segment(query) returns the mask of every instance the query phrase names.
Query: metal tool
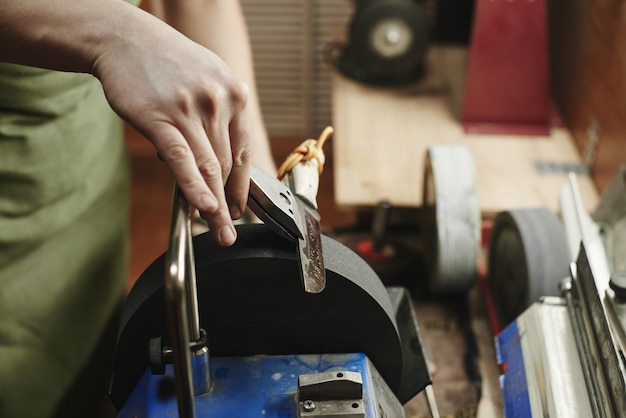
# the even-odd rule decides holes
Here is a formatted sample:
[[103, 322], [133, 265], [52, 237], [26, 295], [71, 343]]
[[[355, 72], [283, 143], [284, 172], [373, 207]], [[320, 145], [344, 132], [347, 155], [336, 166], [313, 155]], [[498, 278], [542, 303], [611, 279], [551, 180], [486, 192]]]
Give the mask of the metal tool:
[[[319, 293], [324, 290], [326, 282], [321, 240], [320, 216], [317, 210], [318, 206], [316, 200], [319, 184], [319, 164], [323, 163], [324, 153], [320, 150], [319, 155], [320, 160], [314, 158], [304, 162], [300, 162], [291, 169], [283, 179], [284, 183], [289, 186], [295, 195], [298, 203], [300, 217], [304, 231], [304, 237], [298, 241], [298, 253], [301, 269], [301, 275], [306, 293]], [[315, 145], [315, 140], [307, 140], [301, 146], [311, 146]]]
[[[171, 351], [175, 372], [174, 377], [179, 417], [184, 418], [195, 418], [194, 396], [206, 393], [210, 387], [209, 356], [206, 335], [200, 327], [197, 288], [191, 231], [190, 206], [176, 183], [174, 187], [169, 243], [166, 255], [165, 296], [168, 330], [172, 346]], [[158, 354], [162, 353], [161, 348]]]
[[254, 213], [277, 233], [283, 237], [297, 242], [301, 278], [303, 283], [304, 289], [307, 293], [319, 293], [324, 290], [326, 280], [322, 249], [320, 218], [317, 208], [316, 197], [319, 183], [318, 160], [312, 159], [306, 162], [299, 163], [288, 172], [284, 179], [284, 183], [255, 167], [251, 168], [250, 194], [248, 204]]
[[304, 229], [302, 225], [301, 214], [295, 198], [289, 189], [277, 179], [262, 170], [252, 166], [250, 176], [250, 187], [248, 205], [253, 212], [279, 235], [287, 239], [295, 241], [304, 237]]

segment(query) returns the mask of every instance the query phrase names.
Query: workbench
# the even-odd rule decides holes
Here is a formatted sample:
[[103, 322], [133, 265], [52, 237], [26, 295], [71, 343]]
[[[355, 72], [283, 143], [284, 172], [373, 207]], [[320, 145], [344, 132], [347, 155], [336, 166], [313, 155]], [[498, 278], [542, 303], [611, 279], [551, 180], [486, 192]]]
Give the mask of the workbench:
[[[562, 127], [553, 127], [549, 136], [531, 136], [467, 133], [458, 118], [459, 94], [462, 84], [456, 83], [457, 94], [427, 90], [416, 93], [408, 89], [385, 89], [363, 85], [338, 74], [333, 75], [333, 123], [335, 130], [333, 145], [336, 205], [347, 207], [375, 206], [382, 200], [389, 200], [393, 207], [421, 207], [425, 155], [429, 146], [435, 144], [465, 144], [472, 153], [476, 171], [478, 201], [483, 217], [491, 217], [503, 210], [536, 207], [545, 207], [558, 212], [558, 198], [560, 191], [567, 183], [567, 174], [562, 167], [581, 164], [582, 159], [567, 129]], [[582, 198], [588, 210], [594, 210], [598, 201], [598, 194], [590, 177], [583, 174], [577, 176]]]

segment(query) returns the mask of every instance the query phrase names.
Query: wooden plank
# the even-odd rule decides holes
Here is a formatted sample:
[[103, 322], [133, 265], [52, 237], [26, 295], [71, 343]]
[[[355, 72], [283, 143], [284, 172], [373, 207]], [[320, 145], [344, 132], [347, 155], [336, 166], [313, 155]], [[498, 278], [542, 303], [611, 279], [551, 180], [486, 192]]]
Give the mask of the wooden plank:
[[[551, 45], [551, 78], [554, 99], [580, 150], [585, 150], [590, 137], [595, 136], [598, 142], [593, 161], [592, 176], [599, 193], [603, 192], [617, 172], [619, 165], [626, 162], [626, 117], [626, 84], [625, 80], [626, 68], [626, 3], [621, 1], [578, 0], [551, 0], [549, 4], [549, 21]], [[590, 129], [595, 127], [595, 133]]]
[[[558, 198], [560, 191], [567, 183], [567, 174], [542, 174], [535, 167], [535, 162], [567, 163], [580, 163], [580, 156], [566, 129], [553, 129], [550, 137], [466, 134], [455, 116], [447, 96], [442, 94], [407, 94], [403, 92], [367, 87], [335, 73], [333, 92], [333, 121], [335, 132], [333, 141], [335, 186], [335, 200], [339, 206], [373, 206], [383, 199], [389, 199], [394, 206], [415, 207], [421, 206], [423, 184], [424, 158], [428, 147], [433, 144], [459, 143], [467, 145], [472, 153], [476, 167], [478, 197], [483, 215], [491, 216], [500, 211], [515, 208], [546, 207], [558, 212]], [[598, 198], [596, 190], [589, 177], [583, 175], [578, 178], [582, 197], [589, 210], [597, 206]]]

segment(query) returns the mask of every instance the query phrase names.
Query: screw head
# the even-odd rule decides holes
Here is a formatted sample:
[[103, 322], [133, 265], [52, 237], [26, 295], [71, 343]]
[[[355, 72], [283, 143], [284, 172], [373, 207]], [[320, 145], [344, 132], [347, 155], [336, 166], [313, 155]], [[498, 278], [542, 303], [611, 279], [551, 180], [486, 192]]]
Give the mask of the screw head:
[[309, 412], [315, 411], [316, 407], [315, 403], [311, 400], [307, 400], [303, 402], [303, 407], [304, 411]]

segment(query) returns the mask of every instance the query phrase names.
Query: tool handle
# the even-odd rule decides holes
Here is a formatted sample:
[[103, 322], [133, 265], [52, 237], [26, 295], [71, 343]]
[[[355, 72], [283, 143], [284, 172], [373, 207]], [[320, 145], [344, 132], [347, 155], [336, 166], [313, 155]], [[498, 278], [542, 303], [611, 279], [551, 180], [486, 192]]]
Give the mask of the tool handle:
[[[323, 165], [325, 161], [325, 155], [321, 148], [317, 150], [317, 158], [311, 158], [305, 161], [300, 162], [292, 168], [288, 175], [290, 184], [289, 185], [295, 195], [307, 202], [310, 206], [316, 209], [318, 208], [317, 201], [317, 195], [319, 187], [319, 181], [320, 163]], [[301, 147], [315, 147], [316, 141], [312, 139], [308, 139], [301, 144]]]

